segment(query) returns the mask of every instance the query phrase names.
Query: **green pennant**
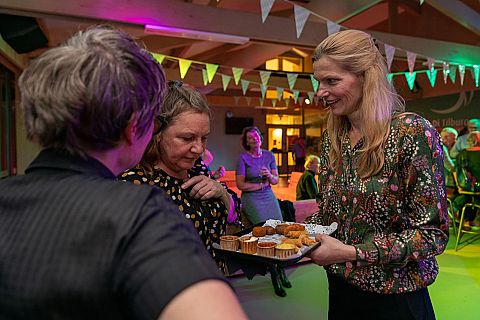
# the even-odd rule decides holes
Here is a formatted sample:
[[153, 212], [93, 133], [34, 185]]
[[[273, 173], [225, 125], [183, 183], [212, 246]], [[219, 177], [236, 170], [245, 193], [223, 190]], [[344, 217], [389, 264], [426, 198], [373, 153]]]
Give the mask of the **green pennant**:
[[478, 65], [473, 65], [473, 73], [476, 87], [480, 86], [479, 85], [479, 82], [480, 68]]
[[392, 84], [393, 76], [393, 75], [394, 74], [391, 73], [387, 74], [387, 79], [390, 85]]
[[317, 80], [314, 77], [314, 75], [310, 75], [312, 86], [314, 90], [314, 92], [317, 92], [318, 88], [318, 84], [319, 85]]
[[277, 98], [280, 102], [281, 101], [283, 97], [283, 93], [284, 89], [279, 87], [277, 87]]
[[285, 106], [287, 106], [288, 107], [290, 102], [290, 98], [286, 98], [285, 100], [284, 98]]
[[243, 68], [240, 68], [232, 67], [232, 71], [234, 79], [235, 84], [238, 85], [240, 78], [243, 72]]
[[311, 91], [307, 93], [308, 96], [311, 104], [315, 103], [314, 102], [314, 96], [315, 92], [311, 92]]
[[185, 76], [188, 71], [189, 68], [192, 62], [193, 61], [189, 60], [180, 58], [178, 60], [179, 63], [180, 75], [183, 80]]
[[267, 86], [268, 84], [269, 79], [271, 75], [271, 72], [267, 71], [259, 71], [261, 81], [262, 85]]
[[207, 72], [205, 69], [202, 69], [202, 76], [204, 85], [205, 87], [208, 83], [208, 79]]
[[166, 56], [162, 54], [155, 53], [151, 53], [155, 60], [160, 64], [162, 64]]
[[415, 83], [416, 73], [418, 72], [414, 71], [411, 75], [409, 72], [405, 72], [404, 74], [406, 78], [408, 85], [411, 91], [413, 89], [414, 81]]
[[465, 69], [465, 65], [460, 65], [458, 66], [459, 72], [461, 85], [463, 86], [464, 81]]
[[265, 98], [266, 90], [267, 90], [267, 86], [263, 85], [259, 86], [261, 87], [261, 90], [262, 98]]
[[294, 101], [296, 104], [299, 96], [299, 90], [293, 90]]
[[248, 106], [250, 106], [251, 101], [251, 97], [247, 96], [245, 96], [245, 100], [246, 100]]
[[216, 64], [206, 64], [206, 71], [208, 78], [208, 83], [211, 83], [216, 72], [219, 66]]
[[428, 69], [426, 73], [432, 87], [436, 86], [435, 85], [436, 78], [438, 70], [433, 68], [429, 70]]
[[292, 91], [293, 89], [295, 84], [298, 76], [298, 74], [294, 73], [287, 73], [287, 77], [289, 85], [289, 87]]
[[242, 79], [241, 82], [242, 89], [243, 95], [245, 95], [247, 91], [250, 81], [249, 81]]
[[453, 65], [450, 65], [449, 68], [449, 76], [453, 84], [454, 83], [455, 83], [456, 78], [456, 74], [457, 66]]
[[277, 99], [271, 99], [272, 105], [274, 107], [276, 107]]
[[222, 74], [221, 76], [222, 80], [223, 90], [226, 91], [229, 83], [230, 82], [232, 77], [227, 75]]
[[262, 98], [259, 98], [259, 102], [260, 106], [263, 106], [264, 104], [264, 100], [266, 99]]

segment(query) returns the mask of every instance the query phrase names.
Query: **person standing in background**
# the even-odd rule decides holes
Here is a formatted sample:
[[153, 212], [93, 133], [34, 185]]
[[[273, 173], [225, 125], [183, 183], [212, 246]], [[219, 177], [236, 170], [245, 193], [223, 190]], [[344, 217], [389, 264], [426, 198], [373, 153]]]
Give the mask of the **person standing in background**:
[[444, 161], [445, 177], [445, 183], [446, 187], [454, 189], [455, 187], [455, 183], [453, 173], [455, 170], [455, 161], [450, 156], [450, 151], [454, 145], [458, 136], [458, 132], [453, 128], [449, 127], [442, 128], [440, 135], [442, 140], [443, 146]]
[[304, 170], [305, 161], [306, 153], [306, 147], [304, 143], [304, 138], [302, 137], [298, 137], [292, 147], [292, 151], [294, 160], [295, 162], [295, 166], [294, 171], [299, 172], [303, 172]]
[[464, 149], [468, 147], [467, 138], [468, 140], [469, 133], [480, 130], [480, 119], [476, 118], [469, 120], [469, 121], [467, 125], [467, 133], [458, 137], [455, 143], [451, 149], [450, 150], [450, 157], [454, 159], [455, 159], [460, 152]]

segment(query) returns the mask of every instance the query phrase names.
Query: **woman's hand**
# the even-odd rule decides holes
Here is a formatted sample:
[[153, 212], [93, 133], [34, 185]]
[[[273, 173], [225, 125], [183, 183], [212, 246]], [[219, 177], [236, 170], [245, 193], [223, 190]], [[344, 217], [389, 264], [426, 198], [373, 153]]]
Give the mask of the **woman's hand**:
[[315, 237], [317, 241], [321, 242], [320, 246], [308, 255], [312, 260], [316, 264], [321, 266], [328, 265], [336, 263], [341, 263], [349, 261], [356, 261], [356, 252], [355, 247], [350, 245], [346, 245], [340, 241], [334, 238], [327, 235], [322, 234]]
[[190, 190], [189, 196], [193, 198], [203, 200], [207, 200], [213, 198], [219, 198], [224, 197], [227, 192], [223, 186], [218, 182], [206, 176], [202, 175], [198, 175], [191, 178], [182, 184], [181, 187], [183, 189], [187, 189], [191, 187], [191, 192]]

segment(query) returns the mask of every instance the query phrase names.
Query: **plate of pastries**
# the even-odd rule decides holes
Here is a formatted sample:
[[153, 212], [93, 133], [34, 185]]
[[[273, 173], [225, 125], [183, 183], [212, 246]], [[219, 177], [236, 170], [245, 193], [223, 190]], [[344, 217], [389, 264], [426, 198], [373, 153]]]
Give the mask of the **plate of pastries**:
[[336, 229], [338, 224], [334, 223], [329, 226], [321, 226], [319, 225], [284, 222], [277, 220], [268, 220], [262, 225], [258, 225], [248, 230], [248, 233], [236, 235], [228, 235], [220, 237], [220, 248], [224, 250], [238, 252], [244, 254], [253, 255], [277, 259], [287, 259], [296, 258], [305, 254], [319, 244], [315, 239], [315, 234], [332, 234]]

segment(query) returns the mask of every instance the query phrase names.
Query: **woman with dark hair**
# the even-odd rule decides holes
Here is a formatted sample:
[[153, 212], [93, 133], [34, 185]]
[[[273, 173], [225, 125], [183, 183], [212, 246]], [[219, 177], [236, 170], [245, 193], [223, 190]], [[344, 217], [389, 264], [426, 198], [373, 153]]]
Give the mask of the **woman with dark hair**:
[[271, 189], [271, 185], [278, 184], [278, 173], [275, 158], [272, 152], [261, 148], [262, 138], [260, 131], [257, 127], [247, 127], [243, 129], [241, 138], [242, 146], [246, 151], [241, 154], [237, 163], [236, 174], [236, 183], [238, 188], [242, 191], [241, 198], [244, 212], [249, 221], [254, 224], [271, 219], [282, 220], [282, 215], [278, 201]]

